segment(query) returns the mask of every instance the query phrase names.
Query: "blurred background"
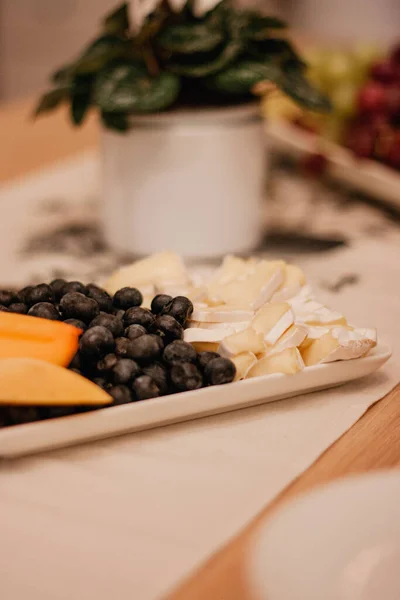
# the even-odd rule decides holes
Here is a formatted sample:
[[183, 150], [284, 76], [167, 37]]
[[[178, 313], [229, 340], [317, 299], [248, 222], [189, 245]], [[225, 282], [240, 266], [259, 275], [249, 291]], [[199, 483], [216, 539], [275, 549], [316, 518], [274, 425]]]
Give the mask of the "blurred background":
[[[73, 55], [95, 31], [97, 20], [116, 4], [115, 0], [0, 0], [0, 100], [8, 101], [36, 91], [44, 86], [48, 74], [54, 66]], [[400, 4], [399, 0], [290, 0], [241, 0], [241, 4], [256, 5], [267, 12], [286, 18], [298, 34], [317, 40], [331, 41], [349, 44], [357, 39], [389, 45], [397, 39], [400, 20]]]

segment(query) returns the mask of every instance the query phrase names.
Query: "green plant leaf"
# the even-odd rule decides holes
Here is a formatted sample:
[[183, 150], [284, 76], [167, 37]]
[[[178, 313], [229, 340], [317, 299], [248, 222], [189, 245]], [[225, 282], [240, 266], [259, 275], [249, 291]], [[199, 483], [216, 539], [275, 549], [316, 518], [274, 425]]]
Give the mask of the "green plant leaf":
[[248, 24], [245, 33], [248, 38], [253, 40], [260, 41], [267, 39], [271, 34], [271, 29], [283, 29], [287, 27], [286, 23], [277, 18], [269, 17], [264, 17], [254, 12], [249, 18]]
[[91, 100], [92, 86], [94, 77], [90, 75], [84, 76], [76, 76], [74, 79], [71, 91], [71, 117], [74, 124], [79, 125], [83, 122], [87, 114], [91, 104]]
[[71, 83], [72, 71], [71, 65], [67, 65], [56, 70], [51, 76], [51, 81], [56, 84], [60, 86], [62, 86], [67, 85]]
[[129, 28], [129, 20], [128, 5], [125, 1], [120, 7], [113, 11], [105, 17], [104, 21], [104, 25], [105, 31], [109, 34], [123, 35]]
[[133, 65], [122, 65], [104, 70], [97, 76], [94, 93], [94, 102], [104, 111], [109, 113], [120, 112], [136, 113], [157, 111], [169, 107], [176, 99], [180, 90], [180, 79], [172, 73], [164, 72], [156, 77], [151, 77], [140, 67]]
[[72, 66], [72, 70], [74, 74], [88, 74], [97, 72], [110, 62], [119, 57], [123, 56], [126, 46], [126, 45], [118, 36], [106, 35], [99, 38], [89, 46]]
[[171, 25], [163, 30], [157, 39], [157, 43], [162, 49], [172, 53], [191, 54], [191, 53], [208, 51], [213, 49], [223, 41], [224, 35], [222, 31], [212, 27], [205, 22], [193, 23]]
[[305, 76], [304, 69], [296, 64], [289, 64], [284, 67], [284, 76], [281, 89], [296, 102], [306, 109], [319, 112], [329, 112], [332, 107], [328, 98], [318, 90], [312, 86]]
[[129, 128], [129, 123], [127, 115], [124, 113], [108, 113], [103, 111], [101, 114], [102, 121], [105, 126], [110, 129], [120, 132], [126, 132]]
[[54, 89], [49, 92], [45, 93], [40, 99], [38, 104], [34, 112], [34, 116], [51, 111], [58, 107], [61, 103], [69, 98], [70, 88], [68, 87], [60, 87]]
[[72, 97], [71, 102], [71, 118], [74, 124], [78, 125], [82, 124], [87, 114], [90, 107], [90, 95], [78, 95]]
[[282, 71], [277, 64], [270, 62], [259, 62], [252, 60], [247, 60], [243, 59], [214, 75], [206, 80], [206, 86], [224, 93], [235, 94], [245, 94], [251, 92], [254, 85], [262, 81], [271, 81], [279, 85], [282, 80]]
[[191, 55], [189, 60], [183, 55], [179, 61], [169, 63], [168, 67], [171, 72], [191, 78], [200, 78], [207, 77], [225, 68], [236, 59], [242, 50], [242, 44], [236, 41], [232, 41], [226, 45], [223, 49], [211, 56], [207, 53], [198, 53]]
[[300, 58], [292, 44], [288, 40], [280, 38], [268, 38], [263, 40], [254, 40], [254, 42], [249, 49], [250, 52], [261, 59], [269, 58], [274, 59], [282, 64], [287, 61], [296, 62], [299, 66], [304, 64]]

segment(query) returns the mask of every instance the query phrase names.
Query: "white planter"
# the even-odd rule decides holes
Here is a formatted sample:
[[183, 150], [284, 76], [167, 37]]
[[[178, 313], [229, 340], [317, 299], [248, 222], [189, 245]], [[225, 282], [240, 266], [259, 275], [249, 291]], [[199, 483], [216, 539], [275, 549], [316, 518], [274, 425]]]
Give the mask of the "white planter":
[[262, 236], [261, 207], [266, 169], [264, 136], [262, 122], [254, 105], [224, 109], [180, 112], [133, 118], [131, 130], [125, 135], [103, 129], [102, 140], [103, 164], [103, 215], [107, 241], [114, 247], [140, 255], [169, 249], [188, 257], [202, 258], [219, 256], [231, 252], [244, 252], [255, 247]]

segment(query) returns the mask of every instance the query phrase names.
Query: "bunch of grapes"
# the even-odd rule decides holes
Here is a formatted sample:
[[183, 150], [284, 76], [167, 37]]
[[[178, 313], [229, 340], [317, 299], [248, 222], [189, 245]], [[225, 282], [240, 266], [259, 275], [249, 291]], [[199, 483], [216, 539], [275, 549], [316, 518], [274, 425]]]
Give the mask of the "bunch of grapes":
[[369, 77], [366, 83], [359, 89], [356, 99], [356, 112], [349, 122], [342, 143], [351, 150], [357, 157], [375, 159], [396, 169], [400, 170], [400, 46], [397, 46], [387, 58], [375, 63], [370, 70]]

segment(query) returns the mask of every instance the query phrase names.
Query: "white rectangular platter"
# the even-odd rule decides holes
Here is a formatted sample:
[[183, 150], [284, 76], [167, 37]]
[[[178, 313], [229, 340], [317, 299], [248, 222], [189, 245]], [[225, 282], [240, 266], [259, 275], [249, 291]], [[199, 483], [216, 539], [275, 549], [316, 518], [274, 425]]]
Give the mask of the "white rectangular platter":
[[266, 131], [270, 146], [280, 152], [294, 157], [312, 154], [316, 152], [323, 152], [328, 160], [328, 173], [334, 179], [343, 183], [349, 187], [379, 199], [396, 209], [400, 209], [400, 173], [394, 169], [373, 160], [365, 159], [359, 160], [347, 149], [311, 133], [302, 130], [292, 124], [280, 121], [266, 123]]
[[295, 375], [273, 374], [226, 385], [207, 388], [95, 411], [86, 413], [0, 429], [0, 458], [11, 458], [76, 444], [157, 427], [266, 403], [302, 394], [335, 386], [366, 376], [381, 367], [391, 356], [390, 348], [383, 344], [379, 344], [367, 357], [346, 361], [342, 361], [309, 367]]

